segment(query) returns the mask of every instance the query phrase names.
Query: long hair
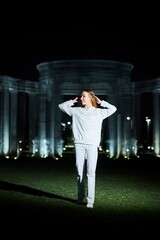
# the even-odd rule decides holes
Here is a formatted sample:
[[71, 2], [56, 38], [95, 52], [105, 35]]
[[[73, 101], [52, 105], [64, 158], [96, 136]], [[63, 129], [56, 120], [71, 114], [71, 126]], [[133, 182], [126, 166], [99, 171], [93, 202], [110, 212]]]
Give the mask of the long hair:
[[93, 107], [97, 107], [97, 103], [95, 98], [95, 94], [93, 90], [91, 89], [84, 89], [83, 91], [87, 92], [91, 95], [92, 99], [91, 97], [91, 102]]

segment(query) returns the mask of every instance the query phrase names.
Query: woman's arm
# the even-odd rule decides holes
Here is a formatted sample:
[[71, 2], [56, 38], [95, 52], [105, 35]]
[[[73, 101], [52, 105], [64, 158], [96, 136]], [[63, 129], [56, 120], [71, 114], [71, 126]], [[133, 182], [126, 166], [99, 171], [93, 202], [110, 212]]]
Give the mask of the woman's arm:
[[74, 98], [76, 99], [66, 101], [58, 105], [58, 106], [60, 109], [60, 110], [69, 115], [72, 116], [72, 110], [73, 110], [72, 106], [76, 103], [78, 102], [78, 97]]
[[106, 110], [104, 111], [102, 111], [103, 117], [104, 118], [108, 117], [114, 113], [117, 109], [115, 106], [107, 102], [108, 101], [100, 100], [96, 95], [95, 97], [97, 104], [98, 104]]

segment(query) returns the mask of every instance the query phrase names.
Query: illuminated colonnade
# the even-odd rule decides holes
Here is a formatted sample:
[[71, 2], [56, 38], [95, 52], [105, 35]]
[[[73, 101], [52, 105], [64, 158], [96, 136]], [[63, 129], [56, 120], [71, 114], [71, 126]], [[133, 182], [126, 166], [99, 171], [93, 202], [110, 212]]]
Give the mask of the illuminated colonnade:
[[[46, 136], [49, 145], [48, 148], [53, 150], [51, 154], [60, 155], [63, 153], [63, 141], [61, 131], [61, 125], [63, 114], [58, 108], [58, 104], [63, 101], [66, 97], [71, 98], [80, 94], [82, 89], [87, 88], [92, 88], [98, 96], [105, 97], [110, 102], [117, 106], [118, 111], [107, 120], [107, 134], [103, 138], [110, 157], [117, 156], [127, 151], [128, 147], [125, 143], [129, 144], [130, 139], [124, 139], [124, 130], [126, 126], [124, 124], [125, 115], [126, 115], [125, 111], [131, 116], [132, 112], [131, 108], [132, 104], [131, 83], [130, 75], [133, 68], [131, 64], [114, 61], [96, 60], [69, 60], [65, 61], [61, 61], [47, 62], [36, 65], [39, 72], [40, 86], [44, 86], [46, 89], [47, 112], [43, 111], [44, 117], [48, 118], [48, 122], [45, 123], [49, 125], [49, 130], [42, 128], [45, 132], [42, 137], [42, 139]], [[117, 114], [121, 114], [121, 122], [117, 126]], [[52, 136], [47, 133], [55, 133]], [[122, 130], [121, 134], [117, 133]], [[121, 130], [117, 129], [118, 126]], [[54, 150], [52, 149], [54, 144]], [[51, 128], [52, 121], [53, 123]]]
[[[153, 79], [145, 81], [140, 81], [132, 83], [132, 90], [134, 94], [134, 107], [133, 105], [135, 120], [134, 118], [135, 126], [135, 137], [138, 139], [140, 139], [140, 125], [143, 120], [140, 115], [141, 111], [140, 105], [141, 106], [141, 101], [140, 96], [145, 93], [152, 93], [152, 98], [154, 99], [148, 99], [151, 103], [149, 107], [151, 108], [153, 113], [152, 115], [152, 119], [148, 119], [152, 122], [153, 134], [152, 142], [153, 152], [156, 156], [160, 156], [160, 78], [157, 78]], [[143, 108], [145, 107], [143, 106], [141, 107]], [[149, 130], [148, 128], [147, 132]]]
[[157, 91], [156, 93], [155, 91], [154, 96], [154, 112], [153, 119], [154, 123], [153, 134], [153, 139], [154, 151], [157, 156], [160, 156], [160, 106], [159, 108], [160, 104], [160, 96]]
[[[24, 133], [26, 131], [28, 132], [27, 137], [28, 152], [33, 152], [33, 146], [32, 142], [36, 135], [37, 135], [36, 130], [37, 120], [38, 120], [36, 99], [38, 95], [39, 89], [39, 84], [31, 81], [24, 81], [7, 76], [0, 76], [0, 156], [12, 156], [17, 157], [23, 151], [25, 147], [26, 137]], [[22, 93], [24, 95], [28, 95], [29, 99], [28, 115], [26, 115], [25, 108], [26, 110], [25, 102], [18, 98], [18, 93]], [[26, 130], [21, 120], [23, 118], [21, 117], [20, 118], [18, 123], [18, 116], [24, 116], [23, 119], [29, 121], [29, 129]], [[20, 131], [20, 129], [24, 129], [24, 131]], [[18, 107], [19, 104], [22, 107]]]
[[99, 97], [103, 98], [112, 103], [117, 107], [117, 112], [112, 116], [104, 121], [105, 131], [101, 132], [108, 156], [113, 157], [126, 156], [132, 154], [136, 155], [137, 151], [137, 142], [140, 137], [140, 124], [141, 120], [140, 111], [141, 94], [145, 92], [152, 92], [154, 97], [153, 108], [154, 113], [152, 121], [153, 125], [153, 142], [156, 155], [160, 154], [160, 114], [159, 79], [142, 82], [132, 82], [130, 77], [133, 67], [131, 64], [114, 61], [96, 60], [69, 60], [63, 61], [44, 62], [37, 65], [37, 69], [39, 72], [39, 78], [36, 82], [30, 81], [26, 81], [6, 76], [0, 76], [0, 155], [6, 156], [11, 155], [19, 156], [24, 151], [41, 157], [63, 155], [63, 149], [62, 128], [61, 123], [64, 117], [63, 113], [58, 109], [58, 104], [66, 99], [74, 97], [80, 94], [82, 89], [87, 88], [93, 88], [95, 92]]

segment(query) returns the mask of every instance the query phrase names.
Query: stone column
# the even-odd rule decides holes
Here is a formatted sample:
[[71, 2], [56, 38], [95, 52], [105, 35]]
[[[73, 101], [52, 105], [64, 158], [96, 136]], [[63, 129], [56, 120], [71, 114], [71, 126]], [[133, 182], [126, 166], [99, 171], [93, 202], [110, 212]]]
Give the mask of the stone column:
[[119, 157], [122, 153], [121, 149], [122, 143], [122, 135], [121, 137], [122, 130], [121, 126], [122, 126], [121, 118], [121, 114], [119, 113], [117, 116], [117, 157]]
[[29, 140], [28, 138], [29, 144], [29, 149], [28, 149], [30, 153], [35, 153], [35, 151], [34, 146], [36, 149], [36, 142], [34, 141], [38, 140], [36, 138], [38, 134], [38, 123], [37, 125], [38, 117], [38, 112], [37, 99], [35, 94], [31, 93], [29, 93]]
[[46, 134], [46, 98], [47, 100], [46, 95], [46, 90], [45, 86], [42, 85], [41, 87], [41, 91], [39, 95], [39, 153], [41, 157], [46, 157], [48, 154]]
[[13, 90], [11, 90], [10, 93], [10, 154], [14, 156], [17, 156], [17, 145], [18, 147], [17, 142], [17, 91]]
[[59, 155], [57, 156], [62, 156], [63, 152], [63, 141], [61, 133], [61, 125], [62, 117], [62, 113], [58, 107], [59, 106], [57, 105], [63, 101], [62, 98], [61, 94], [57, 94], [59, 95], [55, 95], [54, 100], [54, 105], [53, 103], [54, 109], [54, 133], [55, 149], [55, 154]]
[[9, 154], [9, 128], [10, 130], [9, 121], [9, 90], [7, 89], [3, 89], [3, 96], [2, 113], [2, 154], [6, 155]]
[[154, 105], [153, 112], [153, 121], [152, 119], [153, 123], [153, 141], [154, 151], [156, 155], [160, 155], [160, 94], [157, 92], [155, 92], [154, 95], [154, 100], [153, 107]]

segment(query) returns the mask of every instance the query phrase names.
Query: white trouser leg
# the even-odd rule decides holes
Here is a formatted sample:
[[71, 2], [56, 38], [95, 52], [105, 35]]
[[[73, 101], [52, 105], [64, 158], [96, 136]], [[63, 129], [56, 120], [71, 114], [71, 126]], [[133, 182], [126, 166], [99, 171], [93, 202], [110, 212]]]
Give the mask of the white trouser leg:
[[87, 203], [91, 203], [94, 204], [95, 198], [95, 184], [96, 170], [98, 154], [98, 148], [95, 146], [89, 145], [88, 144], [86, 148], [87, 158], [87, 172], [88, 188], [87, 199]]
[[83, 200], [85, 196], [85, 181], [84, 176], [85, 164], [85, 160], [87, 157], [87, 182], [88, 186], [87, 195], [87, 203], [91, 203], [94, 204], [95, 196], [95, 175], [97, 163], [98, 153], [98, 148], [95, 146], [83, 144], [75, 144], [76, 162], [77, 175], [78, 191], [78, 198], [79, 200]]
[[85, 145], [81, 144], [75, 144], [76, 163], [77, 177], [78, 193], [78, 199], [79, 201], [83, 201], [83, 200], [85, 196], [85, 181], [84, 177], [85, 173], [84, 174], [85, 168]]

